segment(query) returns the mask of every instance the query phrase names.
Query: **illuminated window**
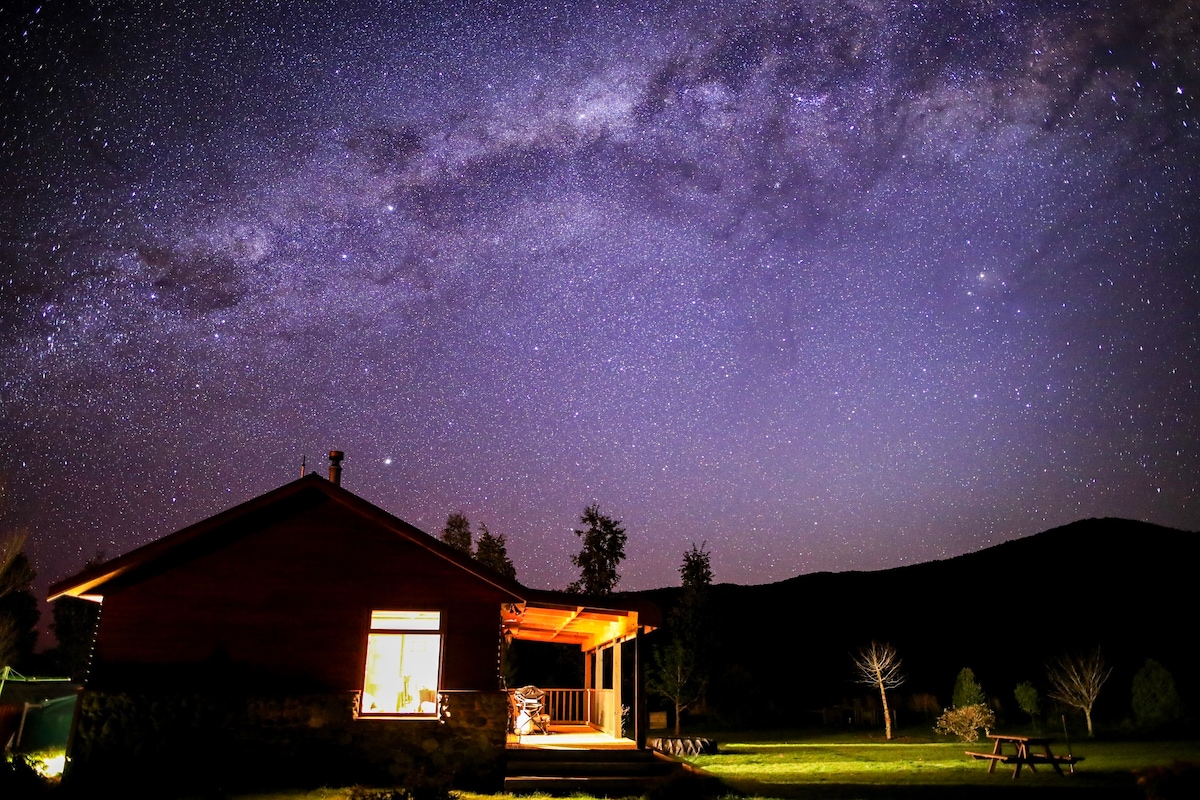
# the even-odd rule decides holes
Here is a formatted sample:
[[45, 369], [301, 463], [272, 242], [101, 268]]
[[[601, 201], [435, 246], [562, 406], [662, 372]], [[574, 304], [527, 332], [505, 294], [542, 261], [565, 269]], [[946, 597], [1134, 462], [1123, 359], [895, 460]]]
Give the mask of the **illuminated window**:
[[437, 701], [441, 643], [440, 611], [372, 611], [368, 642], [360, 715], [395, 715], [436, 716]]

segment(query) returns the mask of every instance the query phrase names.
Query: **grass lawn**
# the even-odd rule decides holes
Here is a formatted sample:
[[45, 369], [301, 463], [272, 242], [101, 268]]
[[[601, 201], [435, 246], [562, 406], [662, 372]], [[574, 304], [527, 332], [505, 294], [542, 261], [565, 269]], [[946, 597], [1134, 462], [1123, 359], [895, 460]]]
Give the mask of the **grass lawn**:
[[[1071, 752], [1085, 759], [1071, 775], [1059, 776], [1051, 767], [1040, 767], [1035, 774], [1026, 767], [1015, 781], [1010, 767], [1000, 765], [989, 775], [986, 763], [966, 757], [965, 750], [990, 751], [989, 741], [969, 744], [922, 733], [889, 741], [849, 735], [776, 734], [771, 736], [726, 736], [717, 755], [689, 758], [690, 762], [721, 778], [732, 788], [746, 795], [774, 798], [870, 798], [1031, 796], [1140, 798], [1146, 795], [1137, 785], [1135, 770], [1182, 761], [1200, 762], [1200, 742], [1142, 742], [1090, 740], [1072, 743]], [[1058, 755], [1066, 754], [1065, 743], [1051, 743]]]
[[[1010, 767], [999, 766], [989, 775], [985, 763], [966, 757], [965, 750], [991, 750], [987, 740], [970, 744], [950, 740], [922, 730], [904, 731], [893, 741], [854, 732], [793, 731], [720, 733], [709, 734], [721, 743], [718, 755], [692, 757], [686, 760], [723, 780], [733, 794], [748, 798], [788, 800], [799, 797], [820, 800], [908, 800], [912, 798], [1021, 798], [1025, 800], [1092, 800], [1142, 800], [1147, 794], [1137, 783], [1134, 771], [1181, 762], [1200, 763], [1200, 741], [1136, 741], [1092, 740], [1072, 741], [1071, 752], [1085, 759], [1074, 772], [1061, 777], [1047, 766], [1034, 773], [1025, 768], [1015, 781]], [[311, 792], [245, 796], [237, 800], [347, 800], [348, 790], [325, 790]], [[513, 795], [483, 795], [464, 792], [455, 794], [461, 800], [505, 800]], [[1052, 744], [1056, 754], [1066, 754], [1066, 747], [1059, 737]], [[520, 795], [527, 800], [548, 800], [548, 795]], [[685, 791], [670, 793], [672, 800], [691, 796]], [[592, 800], [588, 796], [574, 795], [575, 800]]]

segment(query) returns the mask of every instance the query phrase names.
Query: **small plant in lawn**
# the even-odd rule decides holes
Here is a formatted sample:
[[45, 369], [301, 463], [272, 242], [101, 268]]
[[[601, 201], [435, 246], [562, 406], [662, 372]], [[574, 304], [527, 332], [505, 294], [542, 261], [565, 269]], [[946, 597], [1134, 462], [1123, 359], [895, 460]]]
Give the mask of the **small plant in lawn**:
[[985, 731], [990, 730], [995, 724], [995, 713], [986, 706], [981, 704], [975, 704], [959, 708], [947, 709], [938, 720], [935, 726], [936, 731], [944, 735], [955, 735], [965, 742], [973, 742], [978, 740], [981, 729]]

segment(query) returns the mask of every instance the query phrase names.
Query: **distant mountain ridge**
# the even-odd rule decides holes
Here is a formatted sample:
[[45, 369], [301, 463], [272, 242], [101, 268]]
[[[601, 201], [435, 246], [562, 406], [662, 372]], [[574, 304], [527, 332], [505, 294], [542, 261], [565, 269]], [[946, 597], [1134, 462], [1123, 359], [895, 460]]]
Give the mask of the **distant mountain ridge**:
[[[1083, 520], [956, 557], [873, 572], [814, 573], [760, 586], [721, 584], [712, 587], [713, 604], [721, 616], [720, 641], [726, 667], [713, 679], [712, 694], [723, 704], [731, 699], [763, 716], [795, 717], [867, 692], [853, 682], [852, 653], [872, 640], [891, 642], [900, 652], [908, 679], [900, 694], [930, 693], [947, 706], [956, 675], [962, 667], [971, 667], [987, 693], [1018, 715], [1012, 693], [1017, 683], [1031, 680], [1047, 699], [1046, 664], [1059, 655], [1099, 648], [1114, 671], [1095, 708], [1098, 718], [1116, 721], [1129, 715], [1132, 676], [1151, 657], [1172, 671], [1187, 707], [1200, 700], [1200, 660], [1192, 655], [1197, 606], [1194, 548], [1200, 534], [1131, 520], [1106, 518]], [[645, 592], [668, 610], [677, 594], [676, 588]]]

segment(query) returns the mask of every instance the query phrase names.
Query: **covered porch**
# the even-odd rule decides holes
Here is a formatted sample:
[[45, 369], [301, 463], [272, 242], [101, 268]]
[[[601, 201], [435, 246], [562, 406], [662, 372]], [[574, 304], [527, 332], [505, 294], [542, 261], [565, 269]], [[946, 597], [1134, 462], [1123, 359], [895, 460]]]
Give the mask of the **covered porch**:
[[[505, 605], [501, 616], [505, 640], [540, 642], [578, 649], [583, 660], [583, 687], [537, 687], [543, 692], [540, 725], [523, 725], [509, 735], [509, 747], [578, 748], [644, 748], [648, 724], [643, 675], [643, 652], [638, 634], [652, 631], [659, 623], [655, 606], [635, 598], [598, 598], [532, 590], [524, 603]], [[518, 687], [509, 687], [510, 696]]]
[[551, 723], [547, 734], [538, 733], [522, 734], [512, 731], [508, 732], [507, 749], [568, 750], [610, 750], [637, 749], [636, 741], [625, 738], [617, 738], [584, 724]]

